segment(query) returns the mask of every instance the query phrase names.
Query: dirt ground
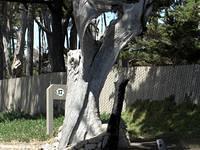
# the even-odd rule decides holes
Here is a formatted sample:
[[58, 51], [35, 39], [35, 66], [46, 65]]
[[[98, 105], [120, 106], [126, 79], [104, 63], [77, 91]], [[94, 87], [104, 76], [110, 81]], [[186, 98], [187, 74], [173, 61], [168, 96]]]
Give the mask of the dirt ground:
[[[44, 145], [48, 143], [52, 143], [51, 139], [50, 141], [32, 141], [27, 143], [25, 142], [11, 141], [13, 142], [0, 142], [0, 150], [42, 150], [42, 147], [44, 147]], [[200, 150], [200, 139], [195, 139], [197, 140], [192, 139], [188, 140], [180, 140], [178, 145], [178, 143], [174, 144], [176, 145], [176, 149], [172, 144], [172, 147], [168, 149], [170, 150]], [[136, 146], [135, 149], [141, 150], [142, 148], [140, 148]], [[145, 148], [143, 149], [144, 150], [145, 150]]]
[[0, 150], [40, 150], [42, 149], [42, 145], [44, 145], [49, 142], [46, 141], [41, 141], [43, 142], [39, 141], [32, 141], [27, 143], [25, 142], [21, 142], [13, 141], [11, 142], [0, 142]]

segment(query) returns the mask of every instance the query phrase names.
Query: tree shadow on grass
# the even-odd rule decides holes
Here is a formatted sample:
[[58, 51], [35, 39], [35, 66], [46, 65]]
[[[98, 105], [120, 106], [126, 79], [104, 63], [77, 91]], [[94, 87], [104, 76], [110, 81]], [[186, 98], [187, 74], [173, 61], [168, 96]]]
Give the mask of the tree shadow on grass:
[[163, 138], [167, 145], [172, 145], [172, 144], [176, 145], [176, 149], [187, 149], [189, 145], [198, 145], [200, 142], [200, 106], [196, 105], [189, 101], [186, 101], [181, 104], [176, 104], [172, 96], [162, 101], [151, 101], [147, 100], [143, 101], [139, 100], [134, 103], [123, 115], [125, 122], [127, 122], [128, 129], [131, 136], [131, 141], [145, 141], [154, 140]]

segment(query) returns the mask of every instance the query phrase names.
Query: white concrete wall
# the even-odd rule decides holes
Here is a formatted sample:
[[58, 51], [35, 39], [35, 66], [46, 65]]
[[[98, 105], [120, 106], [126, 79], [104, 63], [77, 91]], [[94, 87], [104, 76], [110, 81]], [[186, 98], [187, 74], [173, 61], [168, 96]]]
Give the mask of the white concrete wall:
[[[126, 105], [130, 105], [134, 103], [134, 101], [139, 100], [148, 100], [146, 99], [155, 100], [163, 100], [167, 97], [174, 95], [176, 103], [180, 103], [187, 99], [193, 100], [193, 103], [200, 104], [200, 65], [183, 65], [181, 66], [165, 66], [151, 67], [147, 66], [141, 67], [134, 67], [128, 70], [122, 68], [121, 72], [127, 73], [131, 80], [129, 82], [126, 89], [126, 95], [125, 97]], [[112, 105], [114, 100], [113, 98], [113, 94], [115, 90], [113, 82], [117, 80], [117, 76], [118, 72], [117, 70], [112, 70], [108, 76], [107, 80], [102, 91], [100, 98], [100, 112], [111, 112]]]
[[52, 73], [48, 74], [43, 74], [39, 76], [27, 77], [18, 78], [0, 81], [0, 111], [5, 111], [13, 109], [13, 110], [20, 111], [31, 114], [41, 113], [45, 113], [46, 109], [46, 87], [47, 89], [50, 84], [66, 84], [66, 73]]
[[[195, 103], [200, 103], [200, 65], [184, 65], [182, 66], [170, 66], [148, 67], [136, 67], [129, 69], [122, 69], [121, 71], [124, 73], [128, 72], [128, 75], [131, 79], [127, 87], [126, 92], [126, 96], [125, 100], [127, 105], [131, 105], [136, 99], [144, 100], [148, 99], [153, 100], [162, 100], [174, 94], [176, 102], [180, 103], [186, 99], [191, 99]], [[15, 110], [23, 111], [30, 114], [41, 113], [45, 113], [46, 109], [46, 88], [51, 84], [66, 84], [66, 73], [52, 73], [48, 74], [44, 74], [39, 76], [27, 77], [6, 80], [0, 81], [0, 111], [4, 111], [8, 110], [12, 108]], [[112, 106], [114, 99], [115, 87], [113, 83], [117, 81], [118, 73], [117, 69], [113, 69], [108, 76], [100, 97], [100, 112], [111, 112]], [[59, 109], [59, 105], [57, 108]]]

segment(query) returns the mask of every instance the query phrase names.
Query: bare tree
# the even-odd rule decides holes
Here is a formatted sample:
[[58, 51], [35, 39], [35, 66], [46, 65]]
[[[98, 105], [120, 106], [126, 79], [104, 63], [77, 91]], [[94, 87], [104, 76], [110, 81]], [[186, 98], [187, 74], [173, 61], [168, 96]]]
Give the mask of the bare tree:
[[2, 13], [1, 11], [2, 15], [2, 37], [3, 45], [5, 62], [6, 70], [8, 75], [11, 76], [11, 66], [10, 63], [11, 65], [10, 61], [9, 52], [8, 46], [9, 42], [10, 28], [11, 28], [10, 25], [9, 11], [8, 12], [9, 8], [9, 3], [7, 2], [2, 2], [1, 9]]
[[34, 33], [33, 34], [34, 30], [34, 23], [33, 12], [33, 8], [31, 4], [28, 9], [28, 15], [27, 20], [28, 18], [28, 23], [27, 27], [28, 29], [27, 38], [28, 36], [27, 41], [27, 58], [26, 71], [26, 75], [28, 76], [32, 76], [33, 74], [33, 53]]
[[[73, 12], [76, 25], [80, 40], [81, 50], [69, 50], [68, 57], [67, 97], [66, 95], [65, 117], [61, 133], [62, 133], [59, 145], [59, 149], [62, 149], [68, 145], [90, 138], [99, 134], [103, 131], [101, 122], [99, 118], [98, 104], [99, 96], [107, 76], [113, 65], [120, 51], [130, 39], [141, 34], [145, 26], [148, 16], [151, 11], [152, 0], [140, 0], [132, 3], [118, 0], [73, 0]], [[104, 37], [100, 41], [96, 41], [90, 29], [90, 23], [101, 14], [108, 11], [116, 11], [118, 14], [118, 18], [110, 23]]]
[[41, 39], [41, 30], [42, 32], [41, 28], [37, 29], [39, 30], [38, 35], [38, 40], [39, 38], [38, 42], [39, 40], [38, 46], [39, 44], [39, 61], [38, 70], [38, 74], [42, 73], [41, 72], [42, 62], [42, 52]]
[[1, 23], [0, 26], [0, 80], [2, 80], [4, 75], [3, 76], [4, 72], [4, 55], [3, 44], [2, 37], [3, 39], [1, 28], [2, 30]]
[[55, 72], [61, 72], [65, 71], [65, 67], [64, 56], [63, 57], [64, 51], [63, 53], [64, 49], [63, 36], [62, 20], [63, 12], [62, 10], [63, 2], [62, 0], [57, 0], [52, 3], [48, 5], [51, 12], [52, 20], [52, 45], [53, 49], [54, 50], [50, 51], [50, 55], [51, 55], [53, 59], [52, 60], [52, 71]]
[[[49, 53], [49, 59], [51, 66], [52, 73], [53, 72], [61, 72], [65, 71], [64, 52], [64, 48], [65, 36], [67, 32], [67, 28], [69, 20], [70, 15], [71, 17], [71, 12], [69, 7], [69, 11], [65, 12], [68, 14], [64, 17], [63, 7], [65, 6], [63, 0], [58, 0], [50, 3], [47, 3], [49, 9], [45, 8], [47, 9], [42, 10], [42, 14], [44, 21], [44, 25], [46, 26], [42, 26], [36, 19], [36, 21], [41, 28], [42, 29], [46, 32], [47, 36], [48, 47]], [[49, 15], [49, 11], [50, 9], [50, 13]]]
[[27, 26], [27, 11], [22, 3], [21, 5], [20, 3], [20, 26], [17, 32], [17, 42], [16, 49], [14, 55], [14, 57], [12, 65], [12, 69], [14, 76], [18, 77], [22, 75], [23, 71], [23, 58], [24, 54], [25, 38], [25, 34]]
[[77, 49], [77, 32], [75, 22], [73, 17], [71, 18], [72, 22], [72, 26], [70, 32], [70, 49]]
[[[24, 47], [24, 41], [26, 26], [27, 26], [25, 20], [27, 13], [24, 8], [21, 7], [23, 6], [27, 7], [27, 3], [32, 5], [34, 3], [45, 4], [48, 6], [51, 16], [47, 23], [46, 14], [46, 16], [43, 18], [46, 19], [45, 24], [49, 25], [47, 27], [43, 27], [41, 26], [42, 29], [48, 29], [44, 31], [47, 33], [47, 37], [49, 52], [49, 58], [51, 66], [51, 71], [54, 72], [61, 72], [65, 71], [64, 52], [64, 40], [66, 33], [66, 27], [68, 24], [69, 18], [71, 16], [72, 10], [70, 7], [72, 7], [71, 3], [73, 2], [70, 0], [18, 0], [0, 0], [0, 1], [4, 3], [11, 2], [16, 2], [20, 3], [21, 21], [20, 29], [18, 31], [17, 37], [18, 41], [16, 47], [14, 58], [12, 65], [12, 69], [15, 74], [15, 76], [20, 76], [22, 73], [23, 61], [22, 59], [24, 52], [23, 53]], [[68, 17], [64, 18], [64, 13], [67, 14]], [[63, 10], [64, 7], [66, 9], [65, 13]], [[64, 5], [68, 3], [68, 6]], [[62, 21], [65, 20], [64, 22]]]

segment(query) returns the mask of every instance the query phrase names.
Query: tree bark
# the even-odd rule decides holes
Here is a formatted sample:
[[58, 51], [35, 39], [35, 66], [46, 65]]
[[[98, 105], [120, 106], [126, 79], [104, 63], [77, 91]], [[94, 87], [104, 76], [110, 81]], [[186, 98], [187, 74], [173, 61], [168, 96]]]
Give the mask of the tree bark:
[[11, 41], [12, 45], [12, 54], [13, 56], [15, 52], [15, 48], [14, 35], [14, 31], [12, 31]]
[[17, 43], [15, 52], [13, 61], [12, 66], [12, 71], [14, 76], [18, 77], [22, 76], [23, 72], [23, 58], [24, 54], [25, 38], [25, 34], [27, 26], [27, 22], [26, 24], [27, 18], [27, 13], [23, 5], [21, 4], [20, 3], [20, 8], [21, 12], [20, 13], [21, 16], [20, 21], [20, 25], [21, 23], [19, 30], [17, 32]]
[[[51, 32], [52, 32], [51, 30], [51, 26], [52, 18], [49, 14], [49, 13], [47, 9], [43, 9], [42, 11], [42, 15], [44, 20], [44, 24], [47, 30]], [[51, 67], [53, 64], [53, 60], [51, 52], [53, 51], [53, 44], [52, 42], [53, 38], [51, 34], [46, 33], [47, 38], [48, 52], [48, 57]]]
[[[67, 15], [64, 20], [62, 24], [62, 32], [63, 30], [62, 37], [62, 41], [63, 45], [65, 45], [65, 38], [69, 38], [68, 37], [68, 29], [70, 17], [70, 15]], [[68, 46], [66, 47], [69, 48]], [[68, 43], [66, 44], [68, 45]], [[67, 35], [67, 36], [66, 37], [66, 35]], [[66, 39], [67, 40], [69, 39]]]
[[3, 43], [4, 53], [5, 63], [6, 69], [8, 76], [11, 76], [12, 72], [11, 74], [11, 65], [9, 53], [8, 43], [9, 43], [10, 27], [10, 23], [9, 16], [8, 12], [9, 6], [8, 2], [3, 2], [2, 5], [2, 19], [3, 17], [2, 25], [3, 23], [2, 28], [2, 33]]
[[28, 15], [27, 20], [28, 18], [28, 22], [27, 29], [28, 27], [27, 40], [27, 58], [26, 71], [26, 75], [28, 76], [32, 76], [33, 74], [33, 51], [34, 35], [34, 25], [33, 10], [32, 6], [30, 5], [28, 9]]
[[3, 39], [1, 28], [1, 24], [0, 26], [0, 80], [2, 80], [4, 76], [4, 55], [3, 44], [2, 37]]
[[52, 72], [65, 72], [66, 70], [65, 71], [64, 53], [63, 35], [62, 26], [62, 14], [63, 16], [62, 7], [62, 0], [56, 0], [58, 1], [54, 1], [54, 3], [50, 4], [49, 7], [50, 10], [52, 15], [52, 52], [50, 49], [49, 53], [52, 58], [51, 63], [51, 67]]
[[[98, 103], [100, 93], [107, 76], [113, 65], [120, 51], [132, 37], [139, 35], [143, 32], [143, 24], [148, 16], [151, 9], [150, 5], [152, 0], [141, 0], [133, 4], [128, 4], [114, 0], [105, 1], [103, 0], [74, 0], [73, 2], [74, 12], [73, 12], [79, 37], [80, 38], [81, 50], [74, 51], [70, 51], [68, 55], [68, 68], [67, 87], [67, 91], [64, 122], [61, 133], [61, 137], [59, 145], [59, 149], [63, 149], [70, 144], [74, 144], [78, 142], [98, 135], [104, 131], [101, 126], [101, 122], [99, 118]], [[117, 9], [119, 16], [117, 20], [112, 21], [102, 41], [96, 41], [92, 35], [89, 25], [91, 21], [102, 13], [114, 10], [112, 9]]]
[[42, 53], [41, 40], [41, 30], [39, 26], [39, 30], [38, 28], [39, 32], [38, 31], [39, 44], [39, 61], [38, 70], [38, 74], [41, 74], [42, 60]]
[[72, 27], [70, 33], [70, 48], [71, 50], [76, 49], [77, 49], [77, 32], [75, 22], [73, 16], [72, 18]]
[[104, 149], [105, 150], [116, 150], [118, 149], [119, 133], [120, 127], [121, 115], [123, 104], [125, 92], [126, 86], [127, 85], [129, 80], [127, 79], [122, 79], [119, 83], [118, 82], [119, 86], [117, 86], [117, 97], [115, 99], [113, 107], [112, 112], [108, 125], [107, 132], [109, 135], [109, 137], [106, 145]]

